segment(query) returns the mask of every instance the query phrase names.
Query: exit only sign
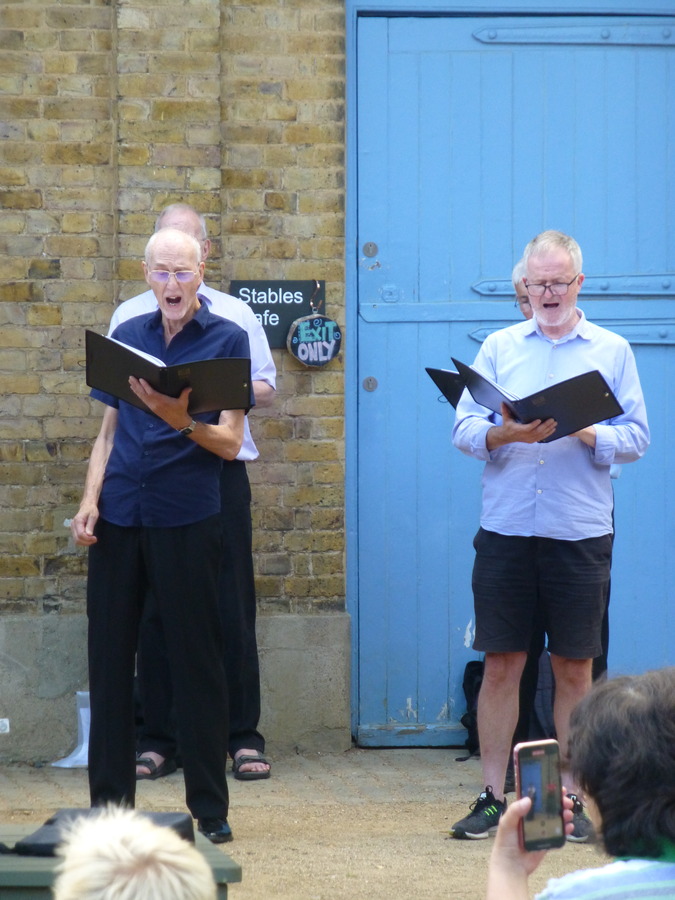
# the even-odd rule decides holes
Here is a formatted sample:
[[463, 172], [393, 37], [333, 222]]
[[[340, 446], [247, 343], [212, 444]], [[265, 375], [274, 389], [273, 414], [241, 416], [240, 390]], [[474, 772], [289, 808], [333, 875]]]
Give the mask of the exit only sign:
[[323, 310], [325, 303], [325, 281], [308, 280], [288, 281], [258, 280], [232, 280], [230, 284], [230, 294], [247, 303], [263, 326], [271, 348], [286, 348], [287, 337], [292, 323], [298, 318], [309, 315], [313, 312], [313, 308]]

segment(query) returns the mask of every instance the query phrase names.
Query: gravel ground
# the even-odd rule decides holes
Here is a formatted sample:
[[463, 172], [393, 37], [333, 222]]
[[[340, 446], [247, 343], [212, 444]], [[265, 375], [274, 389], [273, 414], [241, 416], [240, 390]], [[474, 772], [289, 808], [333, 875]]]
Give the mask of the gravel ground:
[[[399, 896], [425, 900], [480, 900], [484, 896], [487, 862], [493, 840], [457, 841], [446, 837], [451, 824], [464, 815], [482, 787], [478, 760], [456, 762], [460, 750], [442, 749], [354, 750], [338, 755], [308, 754], [277, 757], [270, 751], [273, 775], [269, 780], [243, 783], [228, 777], [231, 793], [230, 820], [236, 839], [223, 849], [243, 868], [243, 882], [231, 886], [228, 895], [232, 900], [386, 900]], [[88, 806], [86, 770], [13, 765], [0, 767], [0, 821], [4, 823], [41, 823], [58, 808]], [[575, 869], [605, 864], [606, 860], [595, 847], [568, 844], [561, 851], [551, 851], [531, 881], [531, 896], [551, 878]], [[139, 783], [137, 807], [150, 810], [184, 810], [183, 780], [180, 772], [157, 781]]]

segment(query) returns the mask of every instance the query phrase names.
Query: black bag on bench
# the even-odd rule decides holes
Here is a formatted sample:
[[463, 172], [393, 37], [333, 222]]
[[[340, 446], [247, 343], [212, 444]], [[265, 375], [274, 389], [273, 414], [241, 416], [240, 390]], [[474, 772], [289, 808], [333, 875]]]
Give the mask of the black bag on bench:
[[[67, 827], [74, 819], [82, 817], [94, 817], [101, 814], [103, 808], [98, 807], [87, 809], [63, 809], [59, 810], [34, 832], [16, 843], [13, 851], [20, 855], [33, 856], [54, 856], [56, 847], [61, 843], [63, 829]], [[169, 827], [176, 831], [181, 837], [193, 844], [195, 837], [192, 817], [188, 813], [165, 812], [149, 812], [137, 811], [142, 815], [147, 817], [158, 826]]]

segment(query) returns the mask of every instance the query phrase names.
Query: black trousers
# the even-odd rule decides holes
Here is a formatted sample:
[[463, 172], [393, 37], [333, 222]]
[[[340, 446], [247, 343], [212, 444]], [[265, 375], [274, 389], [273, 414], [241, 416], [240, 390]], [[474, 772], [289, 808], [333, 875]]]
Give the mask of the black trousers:
[[[227, 745], [230, 756], [244, 748], [264, 751], [265, 740], [258, 730], [260, 714], [260, 680], [256, 628], [256, 601], [252, 552], [251, 493], [245, 462], [236, 460], [224, 463], [221, 478], [221, 521], [223, 544], [218, 589], [218, 609], [223, 639], [223, 660], [228, 687], [230, 724]], [[173, 696], [161, 620], [153, 597], [149, 599], [143, 618], [138, 653], [138, 749], [140, 753], [155, 751], [166, 757], [183, 754], [182, 741], [177, 741]]]
[[135, 660], [141, 616], [147, 591], [151, 589], [162, 626], [182, 746], [187, 805], [195, 818], [227, 817], [228, 791], [225, 776], [225, 744], [228, 728], [226, 680], [222, 664], [222, 643], [216, 603], [218, 574], [221, 552], [221, 532], [218, 516], [190, 525], [172, 528], [124, 528], [99, 519], [96, 529], [98, 543], [90, 548], [87, 592], [89, 669], [91, 716], [88, 771], [92, 806], [109, 802], [135, 805], [135, 737], [133, 692]]

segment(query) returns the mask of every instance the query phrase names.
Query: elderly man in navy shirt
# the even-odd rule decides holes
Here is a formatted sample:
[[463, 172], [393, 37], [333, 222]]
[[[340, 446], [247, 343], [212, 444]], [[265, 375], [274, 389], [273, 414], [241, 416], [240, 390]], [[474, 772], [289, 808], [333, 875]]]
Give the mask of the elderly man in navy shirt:
[[[143, 379], [129, 378], [131, 389], [147, 406], [147, 412], [99, 391], [91, 393], [106, 404], [101, 428], [92, 450], [81, 505], [71, 525], [75, 543], [89, 547], [87, 602], [89, 622], [88, 644], [91, 712], [89, 779], [92, 805], [134, 804], [136, 780], [133, 693], [134, 664], [141, 611], [148, 586], [161, 601], [161, 615], [169, 659], [182, 744], [187, 806], [198, 821], [199, 830], [215, 843], [231, 840], [225, 767], [228, 728], [226, 687], [217, 604], [217, 586], [221, 547], [219, 474], [223, 459], [235, 459], [243, 440], [245, 411], [231, 410], [189, 416], [189, 387], [176, 399], [157, 392]], [[157, 297], [159, 310], [126, 321], [114, 331], [115, 338], [171, 364], [218, 357], [250, 357], [247, 333], [235, 324], [211, 313], [197, 294], [204, 270], [199, 242], [181, 230], [163, 229], [148, 240], [143, 266], [146, 280]]]
[[[476, 621], [475, 649], [486, 653], [484, 675], [478, 703], [478, 726], [485, 788], [467, 816], [452, 827], [453, 838], [480, 840], [496, 829], [505, 807], [503, 788], [511, 741], [518, 716], [518, 687], [535, 622], [544, 622], [556, 688], [553, 717], [564, 760], [566, 755], [570, 712], [591, 687], [592, 659], [601, 653], [601, 626], [606, 605], [612, 551], [613, 503], [610, 467], [640, 459], [650, 442], [643, 396], [632, 350], [625, 339], [588, 321], [576, 303], [583, 281], [581, 249], [575, 239], [558, 231], [545, 231], [525, 247], [523, 284], [528, 293], [534, 317], [487, 336], [475, 361], [475, 367], [515, 395], [522, 397], [587, 371], [599, 369], [624, 410], [620, 415], [554, 441], [543, 442], [555, 432], [556, 422], [550, 419], [523, 424], [515, 420], [504, 405], [500, 416], [474, 402], [466, 390], [458, 404], [452, 441], [461, 451], [484, 462], [480, 528], [473, 542], [476, 552], [472, 580]], [[563, 772], [563, 782], [574, 801], [574, 829], [567, 839], [580, 842], [594, 839], [593, 829], [568, 770]]]

